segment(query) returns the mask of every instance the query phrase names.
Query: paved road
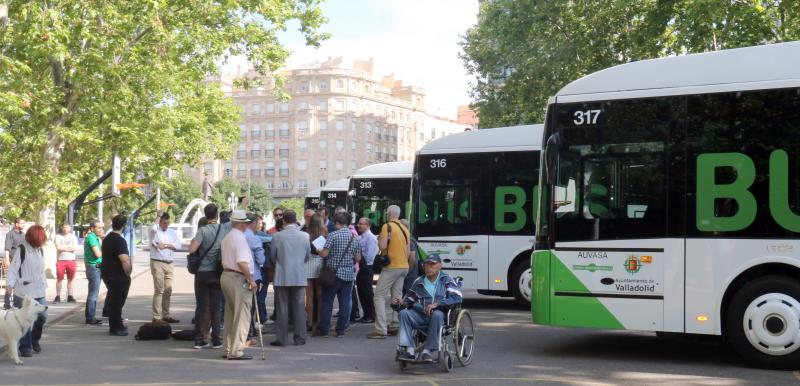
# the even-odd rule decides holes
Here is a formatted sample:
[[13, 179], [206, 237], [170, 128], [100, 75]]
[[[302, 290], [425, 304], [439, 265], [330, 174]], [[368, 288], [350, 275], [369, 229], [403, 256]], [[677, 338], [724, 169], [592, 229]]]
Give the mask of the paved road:
[[[473, 364], [465, 368], [455, 368], [451, 374], [442, 373], [437, 366], [411, 368], [411, 372], [401, 373], [392, 358], [396, 340], [368, 340], [363, 337], [372, 326], [356, 325], [342, 338], [310, 338], [307, 345], [282, 348], [267, 347], [267, 361], [228, 362], [220, 358], [221, 350], [193, 350], [190, 342], [166, 341], [137, 342], [131, 337], [122, 338], [107, 336], [107, 328], [82, 325], [82, 305], [62, 305], [51, 307], [50, 321], [61, 320], [48, 325], [42, 344], [44, 352], [27, 359], [25, 366], [16, 366], [4, 357], [0, 358], [0, 384], [131, 384], [154, 385], [191, 384], [228, 384], [455, 385], [483, 385], [564, 384], [587, 385], [628, 384], [666, 385], [681, 384], [714, 385], [765, 385], [800, 384], [800, 373], [758, 370], [747, 367], [725, 347], [716, 343], [659, 338], [650, 333], [620, 332], [553, 328], [531, 325], [528, 312], [516, 309], [510, 300], [468, 294], [465, 304], [472, 312], [478, 328], [478, 347]], [[151, 278], [146, 268], [146, 254], [137, 257], [131, 296], [124, 312], [130, 318], [131, 332], [150, 318]], [[194, 302], [191, 290], [191, 277], [182, 267], [182, 260], [176, 268], [178, 278], [173, 299], [174, 314], [183, 322], [190, 322]], [[265, 342], [272, 340], [273, 334], [266, 333]], [[181, 323], [175, 328], [188, 328], [188, 323]], [[258, 358], [258, 349], [250, 349], [252, 354]]]

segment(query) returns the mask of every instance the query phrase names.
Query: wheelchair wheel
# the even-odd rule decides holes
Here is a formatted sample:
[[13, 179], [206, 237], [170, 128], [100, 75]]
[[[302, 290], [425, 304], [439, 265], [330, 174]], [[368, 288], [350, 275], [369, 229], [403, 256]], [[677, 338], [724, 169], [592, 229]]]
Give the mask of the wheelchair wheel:
[[451, 371], [453, 367], [453, 360], [451, 355], [449, 351], [445, 350], [442, 350], [440, 359], [440, 363], [444, 372], [451, 372]]
[[407, 369], [408, 365], [408, 364], [406, 361], [398, 360], [398, 364], [399, 368], [401, 371], [405, 371]]
[[474, 331], [474, 327], [470, 312], [468, 310], [462, 309], [459, 313], [456, 320], [455, 329], [453, 335], [456, 358], [461, 365], [464, 366], [468, 365], [471, 361], [474, 351], [475, 338]]

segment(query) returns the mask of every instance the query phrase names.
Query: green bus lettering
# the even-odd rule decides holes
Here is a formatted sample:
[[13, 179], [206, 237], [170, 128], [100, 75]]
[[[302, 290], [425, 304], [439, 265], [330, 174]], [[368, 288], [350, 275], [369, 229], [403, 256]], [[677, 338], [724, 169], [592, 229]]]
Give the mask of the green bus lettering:
[[[518, 231], [523, 228], [527, 219], [523, 207], [526, 201], [526, 195], [524, 189], [518, 186], [499, 186], [495, 188], [495, 211], [494, 215], [495, 223], [495, 230], [501, 232], [513, 232]], [[507, 213], [514, 214], [514, 221], [508, 224], [505, 220]], [[506, 199], [510, 196], [514, 199], [510, 202]]]
[[[697, 159], [697, 168], [696, 227], [702, 231], [736, 231], [746, 228], [755, 220], [757, 208], [756, 199], [748, 189], [753, 183], [756, 175], [754, 162], [746, 155], [741, 153], [713, 153], [713, 154], [700, 154]], [[733, 216], [719, 217], [715, 215], [715, 201], [720, 198], [734, 200], [738, 205], [738, 210]], [[716, 170], [720, 167], [730, 167], [736, 170], [736, 180], [729, 184], [715, 184]]]
[[792, 211], [789, 205], [789, 177], [788, 154], [783, 150], [775, 150], [770, 154], [769, 175], [769, 204], [770, 212], [775, 221], [782, 227], [793, 232], [800, 232], [800, 217]]

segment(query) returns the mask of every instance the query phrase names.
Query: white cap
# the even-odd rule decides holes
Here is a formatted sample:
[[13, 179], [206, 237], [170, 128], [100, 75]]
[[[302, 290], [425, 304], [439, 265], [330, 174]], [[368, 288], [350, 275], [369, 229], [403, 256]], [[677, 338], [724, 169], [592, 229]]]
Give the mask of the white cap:
[[241, 210], [234, 210], [231, 215], [230, 217], [230, 221], [233, 222], [240, 222], [249, 223], [250, 221], [247, 217], [245, 211]]

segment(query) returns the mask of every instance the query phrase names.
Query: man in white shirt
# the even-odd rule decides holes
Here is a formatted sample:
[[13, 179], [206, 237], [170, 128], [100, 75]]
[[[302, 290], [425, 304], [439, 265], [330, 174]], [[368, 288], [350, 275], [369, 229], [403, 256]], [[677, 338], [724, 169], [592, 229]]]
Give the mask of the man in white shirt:
[[223, 294], [225, 299], [224, 322], [224, 336], [223, 340], [225, 357], [230, 360], [250, 360], [252, 356], [245, 354], [244, 350], [251, 321], [251, 311], [253, 296], [253, 291], [257, 286], [253, 276], [254, 268], [252, 252], [247, 242], [244, 232], [250, 221], [243, 210], [234, 210], [230, 216], [231, 230], [221, 242], [221, 262], [224, 269], [220, 280]]
[[53, 301], [54, 305], [61, 302], [60, 294], [65, 273], [67, 277], [67, 303], [75, 303], [76, 301], [73, 296], [74, 290], [73, 282], [76, 272], [76, 262], [75, 251], [78, 245], [77, 238], [71, 231], [71, 226], [67, 223], [61, 224], [61, 233], [56, 235], [55, 242], [57, 252], [56, 275], [57, 279], [56, 286], [56, 296]]
[[179, 320], [171, 317], [170, 312], [170, 300], [172, 291], [173, 267], [174, 254], [180, 242], [175, 230], [169, 228], [170, 222], [170, 218], [169, 214], [159, 212], [160, 216], [157, 217], [157, 223], [153, 225], [149, 233], [151, 242], [150, 249], [150, 265], [154, 286], [154, 292], [152, 304], [153, 317], [153, 321], [163, 321], [169, 323], [179, 323]]

